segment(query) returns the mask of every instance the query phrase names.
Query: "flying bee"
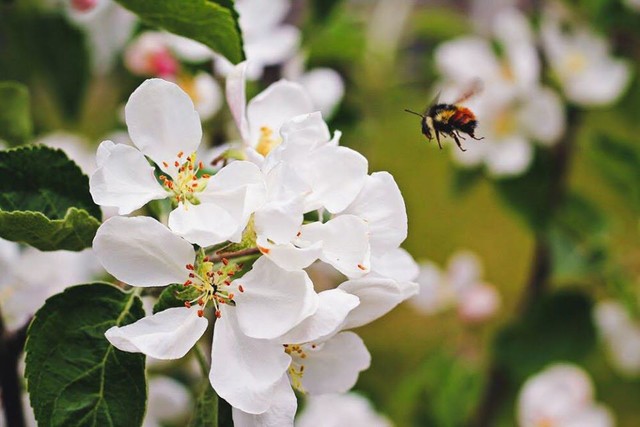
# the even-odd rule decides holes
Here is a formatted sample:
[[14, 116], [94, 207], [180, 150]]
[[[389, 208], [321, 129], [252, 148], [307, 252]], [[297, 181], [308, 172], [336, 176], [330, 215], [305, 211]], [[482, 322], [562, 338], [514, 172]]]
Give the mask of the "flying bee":
[[429, 141], [433, 139], [434, 133], [440, 149], [442, 149], [440, 138], [440, 134], [452, 137], [461, 151], [466, 151], [462, 146], [460, 140], [466, 140], [460, 133], [463, 133], [476, 140], [481, 140], [485, 138], [481, 137], [476, 137], [474, 133], [477, 126], [477, 121], [473, 112], [460, 104], [467, 100], [476, 94], [482, 89], [482, 83], [477, 79], [456, 101], [451, 104], [443, 103], [438, 102], [439, 95], [427, 106], [422, 114], [405, 108], [405, 111], [421, 117], [421, 126], [422, 132]]

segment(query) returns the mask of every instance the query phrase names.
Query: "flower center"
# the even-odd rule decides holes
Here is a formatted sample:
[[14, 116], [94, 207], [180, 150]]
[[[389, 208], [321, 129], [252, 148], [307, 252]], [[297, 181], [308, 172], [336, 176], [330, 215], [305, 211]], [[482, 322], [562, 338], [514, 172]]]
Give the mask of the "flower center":
[[277, 146], [283, 141], [278, 137], [274, 137], [272, 129], [266, 126], [262, 126], [260, 129], [260, 135], [256, 149], [257, 152], [264, 156], [268, 155], [271, 150]]
[[564, 67], [567, 74], [577, 74], [581, 72], [586, 68], [587, 64], [587, 60], [584, 54], [577, 52], [573, 52], [566, 56]]
[[[202, 162], [196, 163], [196, 155], [194, 152], [183, 161], [184, 153], [179, 152], [173, 166], [178, 167], [178, 175], [173, 179], [164, 175], [160, 175], [159, 178], [165, 188], [170, 192], [177, 203], [182, 202], [188, 202], [195, 205], [199, 204], [199, 200], [196, 195], [199, 192], [203, 191], [206, 187], [210, 175], [202, 174], [199, 178], [197, 173], [205, 168]], [[165, 168], [169, 167], [168, 162], [162, 162]]]
[[515, 115], [512, 111], [507, 108], [501, 111], [496, 117], [494, 121], [494, 132], [496, 136], [507, 136], [511, 135], [517, 131], [517, 120]]
[[184, 92], [186, 92], [193, 102], [195, 106], [198, 104], [200, 99], [195, 82], [195, 78], [191, 76], [181, 75], [178, 79], [177, 83]]
[[163, 49], [148, 56], [147, 61], [149, 70], [151, 70], [151, 74], [155, 76], [165, 77], [169, 77], [173, 76], [177, 73], [179, 65], [177, 61], [168, 49]]
[[305, 361], [309, 356], [312, 353], [319, 349], [317, 344], [313, 343], [307, 343], [305, 344], [285, 344], [283, 345], [285, 353], [291, 356], [292, 361], [288, 369], [288, 373], [293, 387], [300, 392], [305, 393], [302, 383], [302, 379], [304, 375], [305, 367]]
[[201, 308], [198, 312], [198, 316], [202, 317], [205, 314], [203, 309], [209, 305], [214, 307], [216, 317], [221, 317], [220, 305], [227, 304], [231, 306], [235, 306], [234, 295], [234, 291], [244, 292], [243, 285], [232, 285], [233, 276], [242, 269], [242, 265], [233, 263], [223, 258], [220, 264], [216, 265], [208, 257], [204, 257], [200, 262], [196, 262], [197, 265], [187, 264], [185, 268], [189, 271], [188, 275], [189, 279], [184, 282], [184, 286], [192, 289], [197, 296], [193, 299], [189, 301], [185, 301], [185, 306], [188, 308], [197, 303]]

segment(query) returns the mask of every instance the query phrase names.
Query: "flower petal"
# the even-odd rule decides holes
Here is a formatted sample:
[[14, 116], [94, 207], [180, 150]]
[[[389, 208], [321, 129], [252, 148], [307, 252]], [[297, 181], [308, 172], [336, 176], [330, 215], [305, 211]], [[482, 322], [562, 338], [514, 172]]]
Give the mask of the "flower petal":
[[134, 286], [161, 286], [184, 281], [187, 276], [186, 264], [192, 264], [195, 259], [195, 253], [191, 244], [174, 234], [156, 220], [148, 217], [112, 217], [100, 226], [93, 241], [93, 248], [100, 262], [109, 273], [119, 280]]
[[258, 414], [267, 411], [274, 403], [274, 392], [292, 360], [285, 352], [281, 344], [274, 341], [250, 338], [243, 334], [238, 325], [235, 309], [222, 306], [222, 316], [216, 321], [213, 338], [211, 358], [212, 364], [209, 377], [211, 384], [218, 394], [234, 407], [244, 412], [252, 414]]
[[266, 34], [245, 41], [244, 47], [249, 63], [249, 68], [247, 74], [247, 78], [251, 80], [255, 80], [261, 77], [264, 66], [274, 65], [279, 64], [294, 56], [299, 46], [301, 37], [300, 30], [292, 25], [283, 25], [271, 30]]
[[287, 375], [283, 375], [271, 392], [273, 404], [267, 411], [260, 414], [249, 414], [234, 407], [232, 410], [233, 422], [235, 427], [276, 427], [293, 426], [293, 422], [297, 407], [297, 400], [290, 383]]
[[335, 332], [341, 326], [349, 312], [359, 305], [359, 300], [355, 295], [349, 294], [339, 289], [331, 289], [319, 293], [319, 304], [316, 312], [304, 320], [296, 327], [278, 339], [279, 342], [290, 344], [299, 344], [322, 339]]
[[343, 329], [355, 328], [371, 322], [386, 314], [394, 308], [406, 298], [405, 294], [396, 281], [384, 278], [368, 276], [364, 278], [346, 281], [337, 288], [356, 296], [360, 299], [360, 305], [351, 311], [347, 317]]
[[321, 112], [314, 112], [293, 117], [282, 125], [280, 132], [283, 139], [284, 146], [289, 145], [302, 145], [307, 147], [311, 147], [326, 143], [332, 138], [328, 127], [326, 123], [323, 119]]
[[361, 338], [353, 332], [342, 332], [313, 348], [308, 345], [304, 347], [307, 357], [304, 362], [304, 374], [301, 381], [304, 389], [311, 394], [341, 393], [349, 390], [354, 386], [358, 378], [359, 373], [370, 366], [371, 356]]
[[315, 108], [320, 110], [325, 117], [330, 117], [343, 97], [345, 92], [345, 85], [343, 80], [339, 73], [332, 69], [328, 68], [316, 68], [302, 75], [299, 81], [309, 94]]
[[[129, 133], [133, 142], [140, 150], [168, 173], [174, 177], [176, 169], [173, 165], [177, 155], [181, 151], [187, 154], [195, 152], [202, 139], [202, 130], [199, 117], [189, 96], [176, 85], [161, 79], [148, 79], [139, 86], [131, 95], [125, 107], [125, 115]], [[163, 162], [167, 163], [169, 167], [163, 167]]]
[[411, 255], [405, 250], [401, 248], [397, 248], [388, 252], [382, 257], [372, 257], [372, 271], [385, 277], [394, 279], [401, 282], [415, 281], [419, 274], [419, 267]]
[[317, 242], [305, 247], [299, 247], [295, 246], [291, 243], [272, 245], [265, 237], [259, 236], [257, 240], [258, 246], [263, 254], [267, 256], [270, 260], [281, 268], [288, 271], [297, 271], [307, 267], [320, 258], [322, 251], [322, 242]]
[[271, 339], [282, 335], [290, 330], [312, 314], [317, 310], [319, 297], [314, 291], [312, 283], [305, 271], [287, 271], [281, 268], [265, 257], [261, 257], [254, 263], [251, 271], [232, 283], [241, 283], [245, 291], [235, 296], [238, 323], [242, 331], [251, 338]]
[[547, 145], [552, 145], [557, 141], [564, 131], [565, 125], [565, 117], [563, 104], [559, 96], [553, 90], [546, 88], [539, 88], [533, 91], [523, 104], [519, 113], [521, 122], [523, 126], [531, 136], [541, 143]]
[[447, 280], [454, 291], [458, 293], [478, 283], [482, 275], [482, 266], [481, 261], [475, 253], [465, 250], [460, 250], [453, 255], [448, 262], [447, 267]]
[[251, 100], [247, 106], [247, 117], [249, 125], [249, 131], [251, 140], [250, 145], [254, 147], [257, 146], [260, 135], [260, 129], [265, 127], [270, 129], [275, 137], [279, 136], [280, 127], [288, 120], [299, 115], [309, 113], [313, 111], [313, 106], [311, 101], [302, 87], [298, 84], [284, 80], [280, 80], [270, 86]]
[[143, 206], [150, 201], [167, 198], [167, 191], [159, 184], [154, 175], [154, 168], [150, 166], [143, 154], [135, 148], [122, 144], [115, 144], [110, 141], [104, 141], [99, 145], [97, 157], [98, 169], [90, 176], [90, 192], [96, 204], [104, 206], [112, 206], [117, 207], [120, 215], [128, 214]]
[[487, 153], [486, 164], [488, 170], [491, 175], [498, 177], [518, 175], [524, 173], [531, 163], [534, 155], [532, 144], [519, 135], [514, 135], [499, 142], [491, 145], [490, 152]]
[[190, 242], [203, 247], [214, 245], [228, 240], [237, 230], [239, 226], [237, 219], [232, 217], [229, 212], [213, 203], [204, 203], [197, 205], [186, 204], [180, 203], [178, 207], [171, 212], [168, 219], [168, 226], [175, 233]]
[[343, 213], [352, 214], [365, 220], [369, 229], [369, 239], [372, 252], [381, 255], [390, 250], [397, 248], [405, 239], [407, 235], [407, 217], [405, 204], [399, 189], [392, 176], [386, 172], [377, 172], [367, 177], [364, 186], [356, 198]]
[[140, 352], [157, 359], [168, 360], [181, 358], [191, 349], [204, 333], [208, 325], [207, 318], [196, 315], [199, 307], [188, 308], [184, 307], [178, 307], [165, 310], [139, 320], [132, 324], [122, 327], [114, 326], [105, 332], [106, 337], [112, 345], [121, 350], [131, 352]]
[[203, 72], [198, 72], [193, 78], [193, 85], [195, 108], [199, 115], [202, 121], [207, 120], [215, 115], [219, 111], [222, 106], [223, 102], [222, 92], [217, 82], [209, 73]]
[[322, 260], [332, 265], [348, 277], [360, 277], [368, 272], [370, 268], [370, 251], [367, 226], [363, 219], [353, 215], [340, 215], [323, 224], [318, 222], [304, 225], [301, 229], [300, 239], [311, 243], [322, 242]]
[[226, 97], [228, 105], [241, 136], [246, 143], [249, 139], [249, 130], [246, 115], [246, 105], [245, 82], [246, 62], [242, 62], [236, 65], [228, 75], [226, 81]]

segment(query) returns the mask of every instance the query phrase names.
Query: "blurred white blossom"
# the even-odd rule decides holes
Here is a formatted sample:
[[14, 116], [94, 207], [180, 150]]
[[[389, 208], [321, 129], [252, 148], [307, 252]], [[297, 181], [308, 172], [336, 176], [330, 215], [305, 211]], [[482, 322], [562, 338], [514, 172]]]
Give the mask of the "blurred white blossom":
[[640, 372], [640, 322], [632, 318], [624, 306], [617, 302], [612, 300], [606, 300], [598, 303], [594, 309], [594, 319], [606, 348], [609, 359], [615, 369], [622, 374], [631, 377], [637, 376]]
[[525, 382], [518, 397], [517, 408], [518, 427], [614, 427], [614, 417], [606, 406], [595, 402], [593, 384], [587, 373], [575, 365], [559, 363], [548, 367]]
[[540, 64], [536, 50], [534, 37], [526, 17], [515, 9], [508, 8], [497, 13], [493, 27], [493, 37], [502, 47], [502, 54], [497, 54], [490, 40], [477, 36], [468, 36], [445, 42], [437, 48], [435, 54], [436, 64], [445, 81], [445, 85], [439, 102], [452, 102], [474, 81], [480, 80], [484, 87], [481, 93], [463, 103], [476, 114], [478, 122], [477, 136], [484, 137], [483, 141], [469, 141], [462, 144], [467, 151], [452, 150], [455, 161], [466, 167], [484, 165], [490, 174], [497, 177], [519, 175], [526, 171], [533, 159], [533, 141], [546, 146], [554, 144], [562, 134], [565, 125], [564, 111], [559, 97], [550, 89], [540, 85]]
[[588, 28], [572, 22], [570, 31], [563, 28], [564, 24], [562, 10], [548, 8], [544, 14], [541, 26], [541, 37], [545, 53], [555, 77], [558, 79], [567, 98], [579, 105], [590, 106], [608, 105], [614, 102], [624, 93], [631, 79], [631, 69], [629, 63], [621, 59], [615, 59], [610, 53], [610, 48], [606, 39], [598, 35]]
[[295, 424], [296, 427], [315, 427], [319, 426], [328, 427], [391, 427], [392, 423], [385, 417], [377, 413], [368, 400], [360, 395], [353, 393], [345, 394], [327, 394], [315, 396], [309, 396], [306, 400], [304, 409], [297, 418]]
[[186, 386], [180, 382], [167, 376], [159, 375], [155, 375], [150, 378], [148, 384], [148, 390], [147, 411], [143, 422], [142, 427], [160, 427], [168, 423], [172, 424], [185, 420], [191, 409], [191, 396]]
[[470, 323], [481, 322], [495, 315], [501, 304], [501, 298], [495, 286], [481, 281], [482, 268], [479, 258], [473, 253], [466, 251], [460, 251], [451, 256], [445, 271], [441, 270], [434, 262], [425, 262], [420, 265], [420, 271], [416, 280], [419, 285], [419, 293], [409, 301], [420, 312], [427, 315], [431, 315], [457, 306], [458, 314], [462, 320]]

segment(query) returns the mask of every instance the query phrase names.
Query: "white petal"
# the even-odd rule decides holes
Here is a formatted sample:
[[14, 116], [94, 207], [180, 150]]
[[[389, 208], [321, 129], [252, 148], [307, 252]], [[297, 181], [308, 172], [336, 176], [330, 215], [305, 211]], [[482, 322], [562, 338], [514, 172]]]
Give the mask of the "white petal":
[[366, 224], [362, 219], [353, 215], [341, 215], [323, 224], [318, 222], [305, 225], [301, 228], [300, 240], [314, 243], [322, 241], [322, 260], [332, 265], [342, 273], [349, 277], [360, 277], [368, 272], [370, 268], [370, 249], [368, 239], [368, 232]]
[[204, 333], [208, 325], [207, 318], [196, 315], [199, 307], [193, 307], [189, 309], [185, 307], [178, 307], [165, 310], [139, 320], [132, 324], [122, 327], [113, 327], [106, 331], [105, 335], [111, 344], [123, 351], [134, 352], [140, 352], [157, 359], [168, 360], [181, 358], [190, 350]]
[[267, 239], [277, 244], [286, 244], [294, 240], [303, 222], [303, 203], [301, 198], [278, 202], [271, 202], [264, 206], [255, 213], [255, 230], [261, 241]]
[[287, 271], [279, 267], [265, 257], [261, 257], [253, 265], [251, 270], [241, 278], [232, 283], [241, 284], [244, 289], [244, 293], [238, 293], [235, 298], [238, 323], [242, 331], [247, 335], [254, 338], [270, 339], [283, 335], [315, 312], [318, 306], [318, 296], [314, 291], [312, 283], [305, 271]]
[[490, 174], [497, 177], [503, 177], [517, 175], [524, 173], [531, 163], [533, 159], [534, 153], [533, 148], [530, 142], [519, 136], [513, 136], [491, 145], [491, 150], [487, 155], [486, 162], [487, 168]]
[[445, 280], [443, 274], [435, 263], [429, 262], [423, 262], [420, 266], [420, 272], [416, 280], [419, 285], [419, 293], [409, 300], [412, 306], [421, 313], [427, 315], [434, 314], [449, 307], [455, 303], [455, 295], [451, 286]]
[[247, 109], [247, 115], [251, 140], [251, 146], [255, 147], [258, 143], [261, 128], [266, 127], [270, 129], [277, 138], [280, 128], [285, 122], [299, 115], [309, 113], [313, 111], [313, 106], [308, 96], [300, 85], [296, 83], [280, 80], [270, 86], [251, 100], [248, 104]]
[[280, 64], [295, 55], [300, 43], [301, 34], [299, 29], [290, 25], [285, 25], [274, 29], [260, 37], [245, 40], [244, 48], [249, 62], [248, 78], [254, 80], [260, 78], [264, 66]]
[[301, 414], [296, 418], [296, 427], [316, 427], [320, 425], [324, 427], [342, 427], [346, 426], [357, 427], [392, 427], [392, 424], [384, 417], [377, 414], [369, 401], [365, 398], [355, 393], [349, 393], [345, 394], [326, 394], [315, 396], [310, 395], [305, 400], [305, 405]]
[[563, 424], [562, 427], [613, 427], [616, 425], [614, 416], [607, 406], [597, 404], [593, 404], [576, 414], [572, 414]]
[[[484, 39], [477, 37], [464, 37], [440, 44], [435, 52], [435, 58], [436, 64], [442, 74], [451, 80], [458, 82], [469, 82], [479, 78], [483, 80], [491, 79], [500, 75], [500, 68], [495, 55], [489, 43]], [[473, 63], [473, 67], [468, 65]]]
[[212, 59], [213, 53], [209, 47], [201, 43], [188, 38], [169, 33], [163, 33], [164, 41], [179, 58], [191, 62], [203, 62]]
[[301, 379], [304, 390], [311, 394], [339, 393], [346, 392], [354, 386], [360, 372], [370, 367], [371, 357], [362, 339], [353, 332], [341, 332], [322, 344], [317, 345], [313, 350], [309, 345], [305, 346], [305, 350], [308, 354], [308, 358], [304, 362], [304, 374]]
[[381, 255], [399, 246], [405, 239], [407, 235], [407, 218], [406, 209], [402, 195], [393, 177], [388, 172], [378, 172], [368, 176], [362, 189], [356, 198], [343, 213], [356, 215], [365, 220], [369, 229], [369, 237], [372, 253]]
[[316, 68], [302, 75], [299, 81], [309, 94], [315, 108], [321, 111], [325, 117], [330, 117], [334, 112], [337, 106], [343, 98], [345, 91], [345, 85], [343, 80], [339, 73], [332, 69], [328, 68]]
[[274, 263], [280, 267], [288, 271], [295, 271], [303, 269], [307, 267], [320, 258], [322, 251], [322, 242], [317, 242], [305, 247], [297, 247], [291, 243], [281, 244], [270, 244], [266, 238], [259, 236], [257, 242], [260, 251]]
[[222, 306], [222, 317], [216, 320], [213, 338], [211, 358], [212, 363], [209, 379], [217, 394], [228, 402], [234, 407], [244, 412], [255, 414], [263, 413], [274, 404], [274, 392], [292, 359], [284, 351], [282, 345], [274, 341], [250, 338], [242, 333], [237, 323], [235, 309]]
[[495, 287], [489, 284], [479, 283], [466, 290], [460, 295], [458, 303], [458, 312], [461, 319], [469, 323], [482, 322], [495, 315], [501, 304], [501, 299], [500, 295]]
[[419, 274], [419, 266], [410, 254], [405, 250], [401, 248], [397, 248], [388, 252], [382, 257], [372, 257], [372, 270], [378, 274], [385, 277], [394, 279], [401, 282], [408, 282], [416, 280]]
[[475, 285], [479, 282], [482, 275], [482, 264], [480, 259], [475, 253], [464, 250], [460, 250], [453, 255], [448, 262], [447, 269], [447, 280], [455, 292], [460, 292]]
[[279, 342], [290, 344], [299, 344], [316, 340], [320, 340], [337, 331], [344, 321], [348, 313], [356, 307], [359, 303], [359, 299], [354, 295], [349, 294], [339, 289], [331, 289], [319, 293], [319, 303], [317, 311], [293, 329], [278, 339]]
[[541, 143], [547, 145], [551, 145], [557, 141], [564, 131], [565, 125], [565, 117], [563, 105], [559, 96], [553, 90], [546, 88], [538, 88], [527, 97], [519, 112], [521, 122], [523, 126], [531, 136]]
[[191, 408], [191, 396], [186, 387], [182, 383], [167, 376], [154, 376], [149, 379], [149, 394], [147, 411], [143, 427], [157, 425], [161, 422], [174, 422], [179, 421], [187, 416]]
[[323, 207], [332, 213], [341, 212], [352, 202], [361, 190], [367, 178], [368, 161], [361, 154], [350, 148], [330, 145], [326, 145], [313, 151], [303, 170], [297, 172], [308, 182], [313, 190], [306, 200], [305, 212]]
[[185, 204], [180, 203], [178, 207], [171, 212], [169, 216], [168, 223], [169, 228], [175, 233], [190, 242], [203, 247], [214, 245], [226, 241], [235, 233], [239, 226], [237, 219], [233, 218], [226, 210], [212, 203], [202, 203], [198, 205]]
[[115, 144], [110, 141], [103, 141], [98, 148], [97, 160], [99, 167], [90, 178], [90, 191], [94, 201], [100, 205], [117, 207], [120, 215], [127, 214], [143, 206], [150, 201], [166, 198], [167, 193], [154, 177], [154, 169], [148, 162], [142, 153], [133, 147], [122, 144]]
[[235, 427], [293, 427], [293, 422], [297, 407], [297, 400], [290, 383], [287, 375], [283, 375], [279, 382], [276, 384], [271, 392], [272, 396], [273, 404], [267, 411], [260, 414], [249, 414], [236, 408], [232, 408], [233, 423]]
[[320, 112], [314, 112], [309, 114], [305, 114], [293, 117], [282, 125], [280, 132], [283, 139], [283, 144], [293, 144], [311, 147], [327, 142], [331, 139], [331, 135], [327, 125]]
[[271, 0], [267, 2], [263, 1], [240, 0], [236, 2], [236, 8], [240, 16], [239, 21], [245, 37], [267, 34], [272, 29], [278, 26], [285, 18], [291, 6], [290, 1], [286, 0]]
[[[125, 107], [126, 121], [131, 139], [140, 150], [168, 173], [173, 175], [175, 171], [173, 164], [178, 153], [182, 151], [186, 154], [190, 154], [196, 150], [202, 139], [202, 131], [199, 117], [189, 96], [176, 85], [161, 79], [148, 79], [139, 86], [131, 95]], [[170, 167], [163, 167], [163, 162], [167, 163]]]
[[194, 93], [195, 97], [194, 101], [196, 110], [200, 116], [201, 120], [205, 121], [212, 117], [219, 111], [222, 106], [223, 102], [222, 92], [217, 82], [210, 74], [203, 72], [198, 72], [193, 79]]
[[93, 248], [100, 262], [109, 273], [119, 280], [134, 286], [160, 286], [183, 282], [187, 275], [186, 265], [194, 263], [195, 253], [191, 244], [174, 234], [154, 219], [147, 217], [112, 217], [100, 226], [93, 241]]
[[611, 104], [617, 100], [626, 89], [631, 78], [631, 73], [629, 64], [623, 61], [606, 58], [597, 58], [598, 63], [592, 65], [579, 76], [573, 76], [565, 81], [565, 89], [569, 98], [577, 103], [588, 106], [598, 106]]
[[337, 288], [356, 296], [360, 299], [360, 305], [351, 311], [347, 317], [343, 329], [355, 328], [364, 325], [373, 321], [384, 315], [390, 311], [406, 298], [398, 283], [393, 280], [369, 276], [364, 278], [346, 281]]
[[245, 73], [246, 71], [246, 62], [242, 62], [233, 68], [227, 77], [226, 82], [226, 90], [225, 88], [227, 102], [237, 127], [243, 140], [247, 142], [249, 138], [249, 130], [246, 115]]

